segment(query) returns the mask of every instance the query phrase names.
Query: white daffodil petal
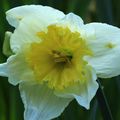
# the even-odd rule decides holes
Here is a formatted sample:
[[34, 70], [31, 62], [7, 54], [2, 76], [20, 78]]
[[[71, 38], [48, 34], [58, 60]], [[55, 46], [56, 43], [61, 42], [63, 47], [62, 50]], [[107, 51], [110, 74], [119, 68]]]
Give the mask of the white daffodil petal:
[[[37, 14], [38, 16], [45, 19], [46, 20], [50, 21], [64, 17], [64, 13], [60, 11], [53, 8], [47, 6], [37, 5], [24, 5], [26, 6], [22, 6], [11, 9], [10, 10], [6, 12], [7, 19], [9, 23], [10, 24], [15, 27], [16, 27], [18, 26], [20, 21], [24, 18], [29, 16]], [[34, 16], [33, 19], [35, 18]], [[40, 20], [39, 22], [41, 22]]]
[[61, 25], [65, 27], [69, 27], [71, 30], [72, 31], [79, 31], [80, 27], [83, 25], [84, 25], [82, 18], [78, 16], [73, 13], [70, 13], [68, 14], [62, 19], [58, 22], [58, 25]]
[[65, 108], [69, 103], [71, 100], [72, 99], [67, 99], [58, 97], [54, 95], [52, 90], [51, 90], [46, 87], [39, 84], [25, 83], [21, 84], [20, 85], [20, 90], [22, 99], [24, 103], [25, 107], [24, 119], [27, 120], [49, 120], [58, 116], [62, 113]]
[[32, 42], [36, 41], [40, 41], [40, 39], [37, 35], [37, 32], [42, 31], [40, 30], [44, 28], [44, 24], [40, 23], [39, 22], [40, 19], [36, 16], [36, 19], [32, 19], [35, 17], [31, 16], [28, 16], [30, 17], [27, 17], [23, 20], [22, 21], [19, 26], [18, 29], [17, 27], [11, 37], [10, 42], [11, 47], [12, 51], [16, 53], [17, 52], [20, 50], [22, 50], [25, 45], [27, 45]]
[[0, 65], [0, 76], [7, 77], [7, 68], [6, 70], [7, 64], [5, 63], [1, 64]]
[[[89, 46], [92, 50], [93, 52], [93, 56], [84, 58], [89, 62], [89, 63], [96, 71], [98, 75], [98, 77], [104, 78], [108, 78], [116, 76], [120, 74], [120, 63], [119, 65], [120, 56], [119, 52], [120, 50], [120, 29], [116, 27], [110, 25], [99, 23], [93, 23], [85, 25], [85, 29], [88, 28], [92, 28], [94, 29], [94, 33], [93, 36], [95, 37], [88, 37], [87, 41]], [[89, 34], [88, 30], [87, 32], [86, 30], [86, 34]]]
[[94, 75], [92, 79], [87, 81], [83, 88], [82, 87], [81, 85], [82, 91], [79, 95], [74, 95], [75, 98], [79, 104], [87, 109], [91, 108], [90, 107], [90, 103], [92, 99], [95, 95], [98, 88], [98, 83], [96, 81], [96, 75]]
[[13, 52], [17, 52], [19, 50], [23, 48], [20, 48], [26, 45], [26, 44], [28, 45], [29, 43], [37, 41], [40, 42], [40, 39], [37, 34], [38, 32], [47, 30], [47, 26], [51, 24], [55, 23], [57, 18], [56, 19], [50, 18], [49, 20], [44, 18], [45, 17], [41, 17], [41, 15], [37, 16], [39, 15], [33, 15], [33, 14], [29, 16], [24, 18], [19, 25], [15, 30], [11, 37], [10, 41], [11, 45], [11, 50], [12, 48]]
[[40, 14], [31, 14], [30, 16], [26, 17], [21, 21], [19, 25], [15, 30], [11, 37], [10, 41], [11, 45], [11, 48], [15, 53], [19, 50], [23, 48], [20, 48], [26, 45], [26, 44], [28, 45], [29, 43], [37, 41], [40, 42], [40, 39], [37, 34], [38, 32], [47, 30], [47, 26], [52, 25], [50, 24], [56, 23], [58, 19], [62, 18], [62, 16], [57, 16], [57, 14], [55, 18], [55, 16], [53, 17], [49, 15], [49, 17], [47, 18], [43, 16], [38, 12]]
[[6, 63], [0, 64], [0, 75], [8, 77], [9, 82], [14, 85], [16, 85], [21, 82], [26, 81], [32, 81], [34, 79], [32, 71], [29, 69], [24, 59], [24, 56], [21, 54], [17, 54], [19, 55], [13, 55], [9, 57]]
[[74, 97], [80, 105], [86, 108], [87, 109], [89, 109], [90, 103], [90, 102], [95, 95], [98, 88], [98, 83], [96, 81], [97, 78], [96, 73], [91, 67], [88, 67], [88, 72], [87, 70], [88, 74], [87, 72], [88, 79], [83, 83], [78, 84], [80, 83], [78, 83], [73, 86], [68, 88], [63, 91], [59, 91], [55, 92], [56, 95], [64, 98], [70, 98]]

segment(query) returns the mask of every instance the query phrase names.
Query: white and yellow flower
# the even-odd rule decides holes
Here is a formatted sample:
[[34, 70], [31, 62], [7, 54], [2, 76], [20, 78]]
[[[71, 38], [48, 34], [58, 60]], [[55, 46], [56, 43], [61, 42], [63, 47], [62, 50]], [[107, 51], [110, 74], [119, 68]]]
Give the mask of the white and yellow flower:
[[89, 110], [89, 105], [91, 100], [95, 95], [98, 88], [98, 85], [96, 81], [97, 77], [103, 78], [107, 78], [119, 75], [120, 73], [120, 63], [119, 65], [120, 55], [119, 51], [120, 49], [120, 29], [107, 24], [97, 23], [84, 24], [80, 17], [72, 13], [66, 15], [62, 12], [57, 10], [50, 7], [38, 5], [24, 6], [18, 7], [7, 11], [7, 19], [10, 25], [14, 26], [15, 30], [10, 39], [10, 45], [11, 49], [14, 54], [9, 57], [6, 63], [0, 64], [0, 75], [8, 77], [9, 82], [14, 85], [19, 84], [20, 93], [25, 107], [25, 112], [24, 116], [25, 120], [46, 120], [54, 118], [60, 115], [68, 104], [75, 98], [79, 104]]

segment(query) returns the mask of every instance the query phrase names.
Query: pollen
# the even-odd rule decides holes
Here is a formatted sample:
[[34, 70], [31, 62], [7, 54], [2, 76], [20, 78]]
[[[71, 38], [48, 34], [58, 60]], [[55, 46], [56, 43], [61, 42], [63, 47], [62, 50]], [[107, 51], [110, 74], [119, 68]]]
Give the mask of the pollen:
[[106, 47], [111, 49], [115, 47], [116, 45], [110, 42], [106, 45]]
[[72, 32], [68, 27], [64, 27], [53, 25], [49, 26], [48, 25], [47, 31], [48, 32], [44, 31], [36, 33], [36, 35], [40, 38], [40, 42], [36, 42], [32, 43], [26, 53], [26, 60], [28, 64], [28, 66], [32, 69], [35, 76], [36, 80], [38, 83], [47, 85], [50, 88], [56, 90], [64, 90], [64, 89], [73, 85], [77, 83], [80, 83], [85, 80], [88, 79], [87, 76], [86, 67], [87, 63], [84, 59], [84, 56], [88, 55], [92, 55], [92, 52], [88, 47], [85, 41], [78, 32]]
[[73, 57], [72, 52], [70, 52], [66, 50], [62, 49], [64, 50], [52, 50], [52, 54], [54, 59], [54, 62], [59, 63], [68, 64], [66, 63], [71, 63], [72, 57]]

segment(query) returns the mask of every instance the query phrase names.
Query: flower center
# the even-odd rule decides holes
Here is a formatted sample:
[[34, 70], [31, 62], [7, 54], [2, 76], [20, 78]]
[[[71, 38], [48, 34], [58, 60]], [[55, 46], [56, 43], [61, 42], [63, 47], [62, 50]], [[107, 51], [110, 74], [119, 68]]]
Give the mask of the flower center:
[[62, 51], [60, 50], [52, 50], [52, 54], [54, 59], [54, 62], [59, 63], [64, 63], [62, 64], [69, 63], [70, 64], [73, 57], [72, 53], [68, 51], [63, 49]]
[[31, 43], [30, 48], [27, 50], [26, 55], [26, 60], [30, 68], [32, 69], [37, 81], [42, 84], [46, 84], [49, 88], [57, 90], [62, 90], [65, 88], [85, 80], [89, 78], [87, 78], [86, 70], [86, 66], [87, 62], [82, 58], [87, 55], [91, 55], [91, 51], [86, 44], [85, 40], [81, 38], [80, 33], [76, 32], [71, 32], [69, 28], [64, 28], [59, 26], [53, 25], [50, 26], [49, 25], [46, 33], [46, 31], [38, 32], [37, 34], [40, 38], [40, 40], [42, 41], [38, 42]]

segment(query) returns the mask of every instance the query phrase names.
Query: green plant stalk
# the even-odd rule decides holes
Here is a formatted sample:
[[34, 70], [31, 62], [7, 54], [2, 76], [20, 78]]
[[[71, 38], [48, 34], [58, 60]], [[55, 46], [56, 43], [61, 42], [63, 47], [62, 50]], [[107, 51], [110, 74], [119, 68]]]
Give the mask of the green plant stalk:
[[[0, 85], [0, 120], [7, 120], [6, 115], [6, 108], [5, 101], [1, 87]], [[1, 78], [0, 77], [0, 79], [1, 79]]]
[[97, 91], [96, 95], [99, 106], [101, 110], [102, 116], [103, 114], [103, 119], [106, 120], [113, 120], [113, 119], [110, 108], [109, 106], [104, 92], [100, 82], [98, 78], [97, 81], [99, 85], [98, 91]]

